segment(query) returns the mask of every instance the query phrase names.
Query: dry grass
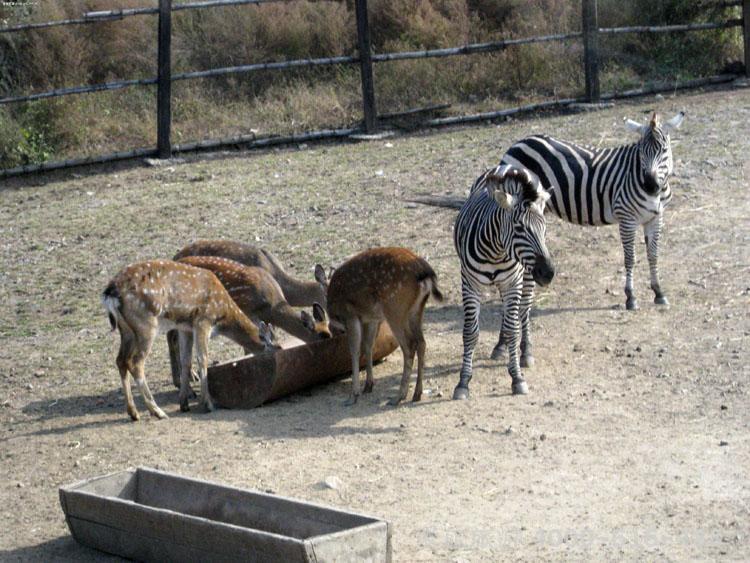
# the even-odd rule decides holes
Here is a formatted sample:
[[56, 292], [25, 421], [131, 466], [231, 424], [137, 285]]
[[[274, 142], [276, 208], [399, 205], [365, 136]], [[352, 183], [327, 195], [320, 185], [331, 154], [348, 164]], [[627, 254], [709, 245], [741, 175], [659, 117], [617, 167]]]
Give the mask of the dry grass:
[[[283, 134], [309, 129], [348, 126], [362, 119], [357, 66], [232, 75], [176, 84], [175, 138], [180, 142], [226, 137], [253, 130]], [[517, 100], [574, 96], [582, 91], [581, 47], [578, 41], [511, 48], [496, 54], [444, 59], [376, 64], [376, 95], [380, 112], [392, 112], [440, 102], [454, 103], [451, 114], [512, 106]], [[353, 1], [298, 2], [175, 12], [172, 60], [175, 72], [280, 60], [354, 54], [356, 49]], [[0, 68], [0, 89], [16, 93], [156, 75], [156, 18], [136, 17], [113, 22], [47, 29], [1, 38], [7, 68]], [[22, 163], [89, 155], [154, 145], [154, 89], [141, 87], [114, 94], [96, 94], [54, 101], [16, 105], [0, 114], [0, 162], [5, 168]], [[572, 31], [580, 28], [580, 2], [568, 0], [499, 1], [471, 0], [374, 0], [369, 4], [375, 52], [447, 47], [482, 41]], [[740, 54], [740, 35], [736, 30], [652, 38], [636, 36], [603, 39], [602, 81], [604, 89], [636, 87], [645, 81], [713, 74]], [[637, 22], [668, 23], [729, 17], [729, 12], [704, 12], [685, 0], [673, 0], [657, 3], [640, 1], [624, 9], [617, 3], [603, 2], [600, 8], [603, 26]], [[32, 6], [31, 13], [0, 6], [0, 19], [38, 21], [80, 16], [83, 11], [120, 8], [118, 0], [74, 0], [70, 2], [41, 2]], [[140, 0], [128, 6], [153, 5], [149, 0]]]

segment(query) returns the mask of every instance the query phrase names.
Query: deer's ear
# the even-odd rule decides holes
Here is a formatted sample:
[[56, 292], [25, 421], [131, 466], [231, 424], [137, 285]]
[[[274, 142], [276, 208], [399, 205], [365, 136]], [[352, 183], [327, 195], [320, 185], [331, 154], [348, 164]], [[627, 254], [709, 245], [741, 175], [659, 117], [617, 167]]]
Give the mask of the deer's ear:
[[313, 305], [313, 317], [316, 322], [325, 322], [327, 319], [327, 314], [324, 308], [319, 303], [315, 302]]
[[300, 317], [303, 324], [308, 330], [314, 330], [315, 326], [315, 322], [310, 314], [305, 310], [301, 310]]
[[328, 279], [326, 275], [325, 270], [322, 265], [316, 264], [314, 272], [315, 278], [318, 283], [327, 287]]
[[643, 134], [647, 128], [647, 126], [642, 125], [639, 123], [630, 119], [625, 119], [624, 123], [626, 128], [627, 129], [632, 132], [640, 134]]
[[685, 111], [680, 111], [679, 113], [669, 120], [665, 122], [664, 127], [669, 131], [680, 128], [685, 116]]

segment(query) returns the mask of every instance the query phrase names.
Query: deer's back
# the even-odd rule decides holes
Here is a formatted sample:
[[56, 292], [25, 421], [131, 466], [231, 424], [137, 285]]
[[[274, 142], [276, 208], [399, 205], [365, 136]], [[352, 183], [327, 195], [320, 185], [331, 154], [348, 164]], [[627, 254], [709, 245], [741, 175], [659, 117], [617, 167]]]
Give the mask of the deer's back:
[[360, 313], [364, 311], [376, 314], [385, 306], [395, 306], [402, 304], [408, 309], [421, 291], [420, 281], [436, 275], [427, 262], [406, 248], [389, 247], [372, 249], [363, 252], [348, 260], [334, 271], [330, 281], [328, 292], [328, 308], [332, 315], [345, 316], [355, 311]]

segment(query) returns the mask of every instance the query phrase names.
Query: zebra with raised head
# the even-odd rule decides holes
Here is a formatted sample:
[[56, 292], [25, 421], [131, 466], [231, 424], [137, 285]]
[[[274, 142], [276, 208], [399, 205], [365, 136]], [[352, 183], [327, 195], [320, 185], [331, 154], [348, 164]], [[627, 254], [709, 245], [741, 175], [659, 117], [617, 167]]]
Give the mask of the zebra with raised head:
[[[472, 375], [473, 355], [479, 333], [480, 294], [486, 286], [496, 286], [504, 296], [505, 310], [502, 329], [507, 334], [510, 353], [508, 368], [512, 381], [512, 393], [527, 394], [527, 385], [520, 370], [517, 347], [519, 328], [519, 315], [525, 315], [532, 302], [521, 299], [529, 284], [548, 285], [554, 276], [554, 267], [545, 240], [546, 225], [544, 215], [544, 208], [550, 196], [541, 186], [538, 180], [532, 178], [528, 171], [504, 165], [486, 171], [474, 182], [471, 195], [460, 210], [454, 226], [454, 244], [461, 263], [462, 295], [464, 316], [463, 339], [463, 356], [459, 382], [454, 392], [453, 399], [466, 399], [469, 394], [468, 385]], [[522, 354], [530, 353], [530, 346]]]
[[[512, 145], [502, 158], [501, 163], [526, 168], [547, 187], [551, 195], [547, 208], [564, 220], [578, 225], [603, 225], [618, 224], [624, 253], [626, 308], [631, 311], [638, 307], [633, 287], [633, 269], [635, 262], [634, 242], [639, 225], [643, 227], [655, 305], [668, 305], [668, 300], [660, 285], [657, 262], [664, 209], [673, 196], [668, 181], [673, 169], [670, 133], [681, 126], [685, 112], [679, 113], [663, 124], [655, 111], [648, 124], [642, 125], [632, 120], [625, 120], [626, 128], [641, 135], [636, 143], [612, 148], [600, 149], [581, 145], [541, 135], [528, 137]], [[502, 332], [491, 357], [498, 358], [504, 353], [506, 340]], [[528, 318], [523, 318], [524, 331], [528, 331]], [[524, 298], [533, 301], [533, 285], [529, 289], [532, 294]]]

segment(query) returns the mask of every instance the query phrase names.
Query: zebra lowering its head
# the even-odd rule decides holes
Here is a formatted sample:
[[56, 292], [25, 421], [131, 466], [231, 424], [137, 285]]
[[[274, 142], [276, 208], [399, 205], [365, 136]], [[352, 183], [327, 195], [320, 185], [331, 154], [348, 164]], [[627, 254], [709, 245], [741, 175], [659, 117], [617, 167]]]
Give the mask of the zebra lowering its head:
[[[545, 241], [546, 224], [544, 216], [544, 208], [550, 196], [526, 170], [504, 165], [483, 172], [472, 187], [471, 194], [460, 210], [454, 228], [454, 244], [461, 263], [462, 293], [464, 316], [463, 339], [464, 350], [459, 382], [454, 392], [453, 399], [466, 399], [469, 394], [468, 385], [472, 375], [472, 360], [479, 333], [480, 292], [487, 286], [496, 286], [504, 296], [505, 311], [502, 330], [507, 335], [510, 354], [508, 366], [514, 394], [527, 394], [527, 385], [520, 370], [517, 347], [519, 327], [519, 313], [527, 316], [531, 301], [521, 299], [526, 285], [532, 284], [548, 285], [554, 277], [554, 266]], [[530, 351], [526, 334], [527, 347], [522, 353]]]
[[638, 226], [643, 225], [652, 285], [656, 305], [669, 305], [660, 285], [657, 265], [658, 243], [662, 226], [663, 210], [673, 196], [668, 181], [673, 169], [670, 133], [681, 125], [685, 114], [681, 112], [663, 124], [655, 111], [647, 126], [631, 120], [626, 121], [626, 128], [640, 134], [640, 140], [633, 144], [607, 149], [598, 149], [579, 145], [545, 136], [532, 136], [517, 142], [503, 156], [501, 163], [528, 169], [546, 185], [552, 196], [547, 206], [559, 217], [571, 223], [582, 225], [606, 225], [618, 223], [624, 252], [626, 308], [630, 310], [638, 308], [633, 288], [634, 240]]

